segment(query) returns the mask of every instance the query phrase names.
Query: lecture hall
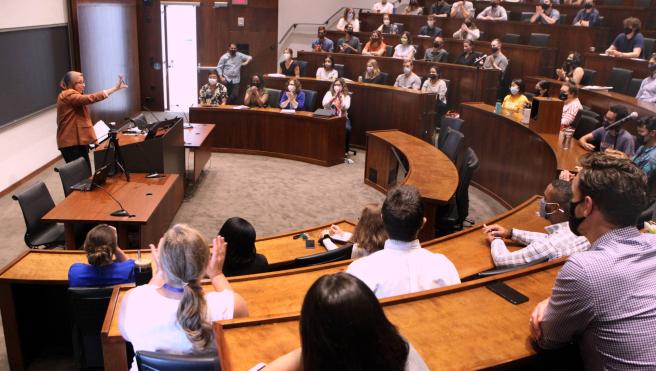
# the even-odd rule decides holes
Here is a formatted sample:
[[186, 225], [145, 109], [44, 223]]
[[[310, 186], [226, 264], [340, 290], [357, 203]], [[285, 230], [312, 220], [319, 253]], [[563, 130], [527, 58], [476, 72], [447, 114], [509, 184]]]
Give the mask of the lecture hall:
[[656, 370], [656, 0], [1, 0], [0, 5], [0, 133], [0, 233], [4, 240], [0, 255], [0, 370], [19, 370], [196, 371]]

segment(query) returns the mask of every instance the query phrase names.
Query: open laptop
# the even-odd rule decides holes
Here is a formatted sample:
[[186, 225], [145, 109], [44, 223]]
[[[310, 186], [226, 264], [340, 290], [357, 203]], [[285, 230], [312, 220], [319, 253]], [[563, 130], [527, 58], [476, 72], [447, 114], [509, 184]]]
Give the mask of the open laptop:
[[76, 190], [86, 192], [91, 191], [95, 185], [101, 185], [105, 183], [110, 171], [110, 165], [106, 165], [96, 170], [91, 179], [85, 179], [81, 181], [70, 187], [72, 190]]

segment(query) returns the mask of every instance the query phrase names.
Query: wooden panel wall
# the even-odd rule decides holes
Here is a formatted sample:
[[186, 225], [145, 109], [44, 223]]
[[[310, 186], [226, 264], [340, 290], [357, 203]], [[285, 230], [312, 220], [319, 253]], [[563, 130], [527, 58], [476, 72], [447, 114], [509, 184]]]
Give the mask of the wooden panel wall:
[[161, 35], [161, 24], [162, 20], [159, 0], [152, 0], [147, 3], [141, 0], [137, 0], [139, 54], [140, 62], [139, 71], [142, 90], [140, 100], [141, 106], [144, 106], [151, 110], [160, 111], [164, 110], [163, 71]]
[[108, 88], [117, 83], [118, 74], [124, 75], [125, 79], [129, 85], [128, 89], [118, 92], [107, 99], [91, 106], [92, 119], [118, 122], [139, 110], [140, 89], [138, 43], [135, 37], [137, 33], [137, 0], [71, 0], [71, 15], [72, 33], [76, 36], [72, 38], [75, 64], [85, 75], [86, 87], [87, 92], [93, 92]]

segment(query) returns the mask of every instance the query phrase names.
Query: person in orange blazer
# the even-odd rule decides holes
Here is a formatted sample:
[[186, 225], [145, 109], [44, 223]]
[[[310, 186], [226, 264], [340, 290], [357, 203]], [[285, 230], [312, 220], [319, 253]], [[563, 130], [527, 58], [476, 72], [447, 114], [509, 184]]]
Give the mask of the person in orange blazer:
[[84, 94], [85, 85], [83, 73], [75, 71], [70, 71], [65, 74], [60, 83], [62, 91], [57, 97], [57, 145], [64, 159], [68, 163], [80, 157], [84, 157], [90, 168], [89, 152], [89, 145], [95, 143], [97, 140], [89, 112], [88, 105], [105, 99], [110, 95], [128, 86], [120, 75], [116, 85], [108, 89], [90, 94]]

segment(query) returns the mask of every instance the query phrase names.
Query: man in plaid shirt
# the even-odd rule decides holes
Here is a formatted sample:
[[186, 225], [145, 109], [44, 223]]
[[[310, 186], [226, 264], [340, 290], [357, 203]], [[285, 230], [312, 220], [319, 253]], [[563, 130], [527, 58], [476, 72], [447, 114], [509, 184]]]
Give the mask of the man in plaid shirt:
[[589, 370], [656, 370], [656, 235], [640, 233], [634, 224], [647, 203], [647, 180], [643, 171], [627, 159], [619, 159], [600, 152], [585, 154], [580, 160], [582, 169], [573, 180], [569, 225], [574, 233], [585, 235], [592, 244], [591, 249], [571, 256], [558, 274], [551, 296], [538, 304], [529, 319], [531, 335], [542, 349], [553, 349], [563, 347], [574, 341], [578, 344], [585, 368]]
[[[508, 229], [496, 224], [482, 228], [491, 244], [491, 254], [496, 267], [510, 267], [522, 265], [537, 261], [551, 260], [589, 249], [591, 244], [585, 237], [577, 236], [570, 231], [568, 224], [568, 216], [567, 212], [572, 194], [570, 182], [558, 179], [551, 182], [544, 191], [544, 197], [540, 202], [539, 215], [549, 220], [552, 224], [546, 227], [547, 234], [516, 229]], [[503, 238], [525, 245], [527, 247], [511, 253], [504, 243]]]

